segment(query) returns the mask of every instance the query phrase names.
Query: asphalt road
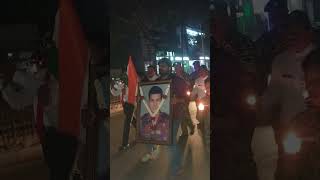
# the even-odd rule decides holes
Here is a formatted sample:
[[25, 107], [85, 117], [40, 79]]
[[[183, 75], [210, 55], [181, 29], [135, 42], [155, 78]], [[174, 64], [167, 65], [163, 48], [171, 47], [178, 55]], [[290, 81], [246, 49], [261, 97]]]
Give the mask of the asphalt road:
[[[136, 144], [130, 151], [119, 153], [118, 148], [121, 144], [123, 120], [124, 116], [121, 112], [111, 114], [110, 132], [111, 130], [110, 149], [110, 156], [111, 162], [110, 166], [111, 175], [110, 180], [166, 180], [167, 176], [169, 160], [168, 157], [168, 150], [166, 146], [160, 146], [161, 153], [158, 159], [147, 163], [141, 163], [140, 159], [147, 151], [145, 144]], [[184, 172], [182, 175], [175, 178], [177, 180], [210, 180], [210, 171], [209, 158], [204, 148], [201, 137], [197, 131], [195, 134], [185, 139], [184, 152], [183, 156]], [[135, 129], [131, 127], [130, 138], [131, 143], [135, 138]]]
[[14, 165], [4, 168], [0, 168], [0, 179], [3, 180], [28, 180], [26, 179], [35, 180], [48, 180], [48, 170], [43, 160], [41, 159], [37, 159], [39, 160], [32, 160]]

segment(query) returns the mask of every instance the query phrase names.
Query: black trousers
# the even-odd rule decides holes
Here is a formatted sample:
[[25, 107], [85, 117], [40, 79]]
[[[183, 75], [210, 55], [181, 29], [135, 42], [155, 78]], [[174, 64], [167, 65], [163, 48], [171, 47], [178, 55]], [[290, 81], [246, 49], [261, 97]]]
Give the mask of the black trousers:
[[76, 137], [60, 133], [54, 128], [47, 128], [45, 134], [44, 140], [42, 146], [45, 160], [49, 169], [50, 176], [50, 180], [69, 180], [70, 174], [71, 174], [76, 155], [77, 150], [78, 142]]
[[188, 127], [189, 127], [191, 131], [193, 127], [194, 128], [190, 115], [188, 110], [187, 103], [182, 104], [184, 105], [180, 105], [179, 110], [179, 111], [181, 110], [185, 117], [183, 119], [181, 123], [181, 126], [182, 134], [186, 135], [187, 133], [188, 135]]
[[134, 106], [133, 104], [125, 103], [124, 104], [123, 108], [124, 110], [125, 116], [123, 128], [123, 129], [122, 146], [126, 146], [129, 142], [130, 126], [130, 125], [132, 118], [134, 110]]

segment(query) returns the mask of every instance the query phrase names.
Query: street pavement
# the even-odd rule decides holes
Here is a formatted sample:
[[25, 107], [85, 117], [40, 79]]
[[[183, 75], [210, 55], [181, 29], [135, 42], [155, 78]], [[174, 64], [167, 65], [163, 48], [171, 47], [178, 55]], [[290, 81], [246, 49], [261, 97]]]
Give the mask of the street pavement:
[[[110, 123], [110, 157], [111, 161], [110, 168], [111, 180], [166, 180], [167, 178], [168, 167], [169, 163], [167, 146], [160, 146], [160, 155], [158, 159], [147, 163], [141, 163], [140, 159], [147, 151], [145, 144], [136, 144], [133, 148], [126, 152], [119, 153], [118, 150], [122, 140], [122, 132], [124, 115], [120, 112], [111, 114]], [[177, 176], [175, 180], [210, 180], [210, 164], [208, 155], [205, 151], [201, 135], [196, 130], [195, 134], [184, 139], [184, 152], [183, 156], [184, 172], [181, 176]], [[130, 134], [130, 142], [134, 141], [135, 137], [135, 130], [132, 126]], [[181, 133], [179, 129], [178, 136]]]
[[19, 164], [14, 164], [7, 167], [1, 167], [0, 170], [0, 179], [3, 180], [29, 180], [27, 179], [34, 180], [48, 180], [48, 170], [43, 160], [41, 158], [39, 159], [34, 159], [23, 162], [17, 163]]
[[[142, 144], [136, 144], [133, 148], [126, 152], [119, 153], [118, 148], [121, 142], [123, 121], [124, 115], [120, 112], [116, 113], [112, 113], [110, 127], [110, 158], [111, 160], [110, 165], [111, 169], [110, 180], [166, 180], [169, 162], [167, 146], [161, 146], [161, 152], [158, 159], [147, 163], [141, 163], [140, 158], [147, 152], [146, 145]], [[19, 152], [12, 152], [0, 157], [1, 164], [0, 169], [0, 180], [19, 180], [23, 179], [44, 180], [48, 180], [48, 170], [42, 158], [40, 147], [33, 147], [33, 148]], [[184, 173], [180, 176], [175, 178], [177, 180], [210, 180], [210, 165], [209, 158], [205, 152], [201, 137], [201, 133], [196, 131], [195, 134], [184, 140], [185, 141], [184, 150], [183, 161], [185, 169]], [[274, 140], [274, 134], [271, 127], [261, 127], [256, 129], [253, 138], [252, 147], [258, 170], [259, 180], [273, 180], [273, 174], [276, 168], [277, 152], [277, 147]], [[135, 129], [131, 128], [130, 139], [131, 143], [135, 138]], [[10, 163], [4, 164], [4, 160], [13, 159], [18, 163]]]

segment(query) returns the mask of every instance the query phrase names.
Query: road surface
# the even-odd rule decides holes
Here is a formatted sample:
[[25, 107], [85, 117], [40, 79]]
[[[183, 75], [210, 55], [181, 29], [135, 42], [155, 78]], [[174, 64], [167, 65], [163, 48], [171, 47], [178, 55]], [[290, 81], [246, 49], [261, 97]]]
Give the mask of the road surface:
[[38, 180], [48, 180], [48, 170], [45, 163], [42, 158], [41, 148], [39, 146], [35, 146], [27, 149], [25, 149], [18, 151], [14, 151], [7, 153], [1, 153], [0, 156], [1, 165], [0, 168], [0, 174], [1, 180], [23, 180], [27, 179]]
[[[119, 153], [118, 148], [121, 144], [123, 120], [124, 116], [121, 112], [110, 115], [110, 130], [111, 134], [110, 145], [110, 157], [111, 161], [110, 168], [111, 180], [167, 180], [168, 164], [168, 151], [166, 146], [161, 146], [160, 157], [156, 160], [146, 163], [141, 163], [140, 158], [147, 152], [145, 144], [136, 144], [130, 151]], [[195, 134], [185, 139], [183, 161], [185, 169], [184, 173], [176, 178], [176, 180], [210, 180], [210, 171], [209, 158], [205, 152], [201, 137], [197, 131]], [[131, 128], [130, 137], [130, 141], [135, 140], [135, 132], [134, 128]]]

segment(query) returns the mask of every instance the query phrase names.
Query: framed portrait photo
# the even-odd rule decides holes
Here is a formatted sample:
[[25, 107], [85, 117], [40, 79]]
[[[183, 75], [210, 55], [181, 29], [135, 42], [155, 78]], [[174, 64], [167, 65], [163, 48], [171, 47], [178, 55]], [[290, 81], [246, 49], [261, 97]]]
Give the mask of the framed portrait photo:
[[171, 93], [171, 81], [157, 81], [155, 82], [150, 82], [140, 83], [138, 87], [138, 95], [137, 112], [136, 116], [137, 120], [137, 136], [136, 141], [142, 143], [153, 144], [170, 145], [172, 142], [172, 118]]

